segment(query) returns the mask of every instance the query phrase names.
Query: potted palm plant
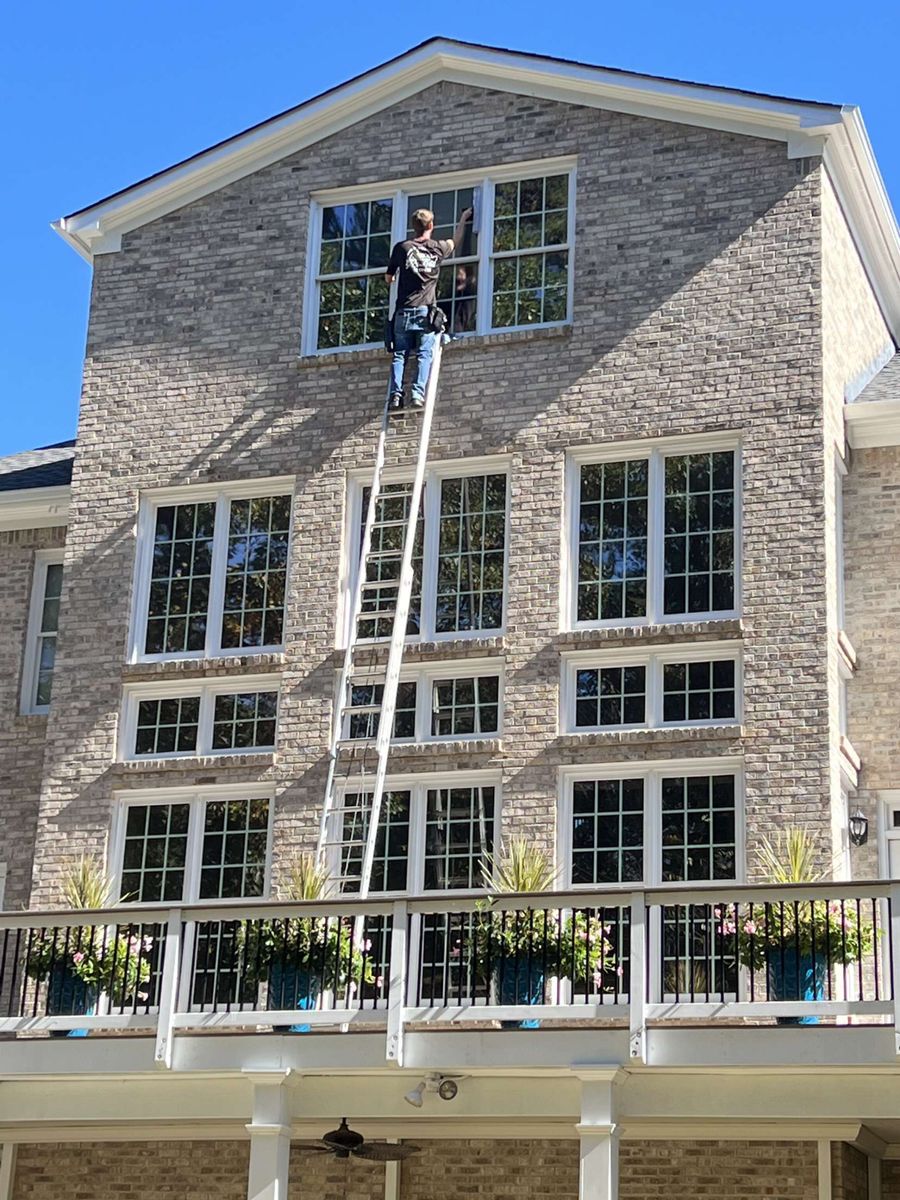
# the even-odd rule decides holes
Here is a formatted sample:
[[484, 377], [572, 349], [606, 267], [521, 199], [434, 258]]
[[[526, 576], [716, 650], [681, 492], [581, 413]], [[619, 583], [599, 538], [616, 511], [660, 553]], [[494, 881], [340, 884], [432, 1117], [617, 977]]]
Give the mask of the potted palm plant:
[[[100, 993], [107, 994], [112, 1005], [120, 1005], [134, 996], [139, 987], [150, 980], [153, 940], [119, 924], [111, 929], [101, 926], [81, 926], [41, 930], [31, 942], [26, 953], [25, 974], [39, 984], [46, 982], [46, 1010], [49, 1015], [93, 1015]], [[86, 855], [68, 869], [63, 881], [63, 893], [68, 906], [74, 910], [96, 910], [110, 907], [115, 893], [113, 881], [96, 858]], [[83, 1037], [88, 1035], [88, 1029], [51, 1031], [51, 1036]]]

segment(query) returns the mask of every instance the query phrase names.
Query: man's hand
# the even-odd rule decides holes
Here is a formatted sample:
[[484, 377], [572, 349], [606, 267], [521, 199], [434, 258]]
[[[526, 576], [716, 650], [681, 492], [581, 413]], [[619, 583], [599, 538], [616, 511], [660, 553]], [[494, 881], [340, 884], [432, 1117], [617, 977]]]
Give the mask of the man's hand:
[[474, 208], [470, 206], [461, 212], [459, 218], [459, 223], [463, 224], [469, 221], [474, 216]]
[[468, 221], [471, 220], [474, 211], [471, 206], [461, 212], [452, 239], [452, 253], [455, 253], [458, 247], [462, 244], [465, 233], [465, 227]]

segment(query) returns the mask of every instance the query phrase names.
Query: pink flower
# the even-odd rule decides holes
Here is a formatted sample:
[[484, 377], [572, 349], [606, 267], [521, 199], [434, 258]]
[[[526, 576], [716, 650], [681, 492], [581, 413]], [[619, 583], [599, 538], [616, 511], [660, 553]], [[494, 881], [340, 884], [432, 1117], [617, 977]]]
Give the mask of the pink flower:
[[86, 956], [84, 952], [78, 951], [73, 954], [72, 957], [73, 962], [77, 965], [81, 964], [84, 960]]
[[747, 920], [744, 924], [744, 933], [750, 936], [755, 936], [759, 931], [756, 922], [752, 920]]

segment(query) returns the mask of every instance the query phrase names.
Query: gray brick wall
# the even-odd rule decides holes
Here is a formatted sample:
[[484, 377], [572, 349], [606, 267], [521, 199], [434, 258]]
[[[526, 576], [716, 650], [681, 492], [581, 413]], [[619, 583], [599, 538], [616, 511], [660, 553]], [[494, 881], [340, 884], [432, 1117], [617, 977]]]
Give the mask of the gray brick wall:
[[[569, 446], [710, 430], [738, 430], [744, 442], [743, 550], [746, 802], [751, 840], [778, 821], [802, 821], [817, 830], [830, 857], [829, 712], [824, 525], [820, 174], [817, 161], [790, 161], [777, 143], [447, 84], [431, 90], [124, 237], [123, 251], [97, 259], [70, 527], [68, 600], [43, 789], [36, 878], [39, 899], [54, 896], [60, 861], [80, 849], [104, 846], [114, 789], [124, 782], [113, 765], [133, 569], [135, 518], [140, 488], [295, 472], [297, 496], [284, 675], [285, 699], [277, 763], [265, 770], [278, 792], [276, 836], [280, 853], [312, 840], [323, 789], [346, 470], [370, 463], [386, 366], [377, 354], [298, 363], [309, 193], [313, 189], [570, 153], [578, 155], [575, 309], [571, 334], [498, 338], [453, 349], [447, 358], [431, 458], [508, 452], [512, 458], [507, 720], [502, 752], [488, 759], [502, 769], [508, 825], [552, 841], [558, 767], [563, 763], [620, 759], [621, 746], [575, 748], [556, 742], [559, 625], [558, 581], [563, 458]], [[721, 753], [720, 741], [652, 744], [629, 751], [646, 757]], [[442, 114], [433, 135], [407, 137], [422, 110]], [[247, 767], [222, 768], [219, 779], [243, 778]]]

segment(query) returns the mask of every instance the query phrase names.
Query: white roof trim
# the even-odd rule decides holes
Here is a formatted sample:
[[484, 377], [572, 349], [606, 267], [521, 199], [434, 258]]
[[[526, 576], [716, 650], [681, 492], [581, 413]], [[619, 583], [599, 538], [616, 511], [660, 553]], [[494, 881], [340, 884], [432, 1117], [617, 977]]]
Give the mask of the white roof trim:
[[341, 130], [440, 81], [455, 82], [786, 142], [789, 157], [823, 154], [861, 254], [895, 338], [900, 342], [900, 235], [858, 109], [803, 102], [636, 75], [540, 57], [435, 39], [376, 69], [124, 191], [56, 222], [54, 227], [85, 259], [120, 249], [122, 235]]
[[0, 531], [62, 526], [68, 523], [69, 506], [71, 489], [69, 485], [55, 486], [0, 492]]
[[852, 448], [886, 447], [900, 445], [900, 398], [893, 400], [861, 401], [845, 405], [844, 412], [847, 438]]

